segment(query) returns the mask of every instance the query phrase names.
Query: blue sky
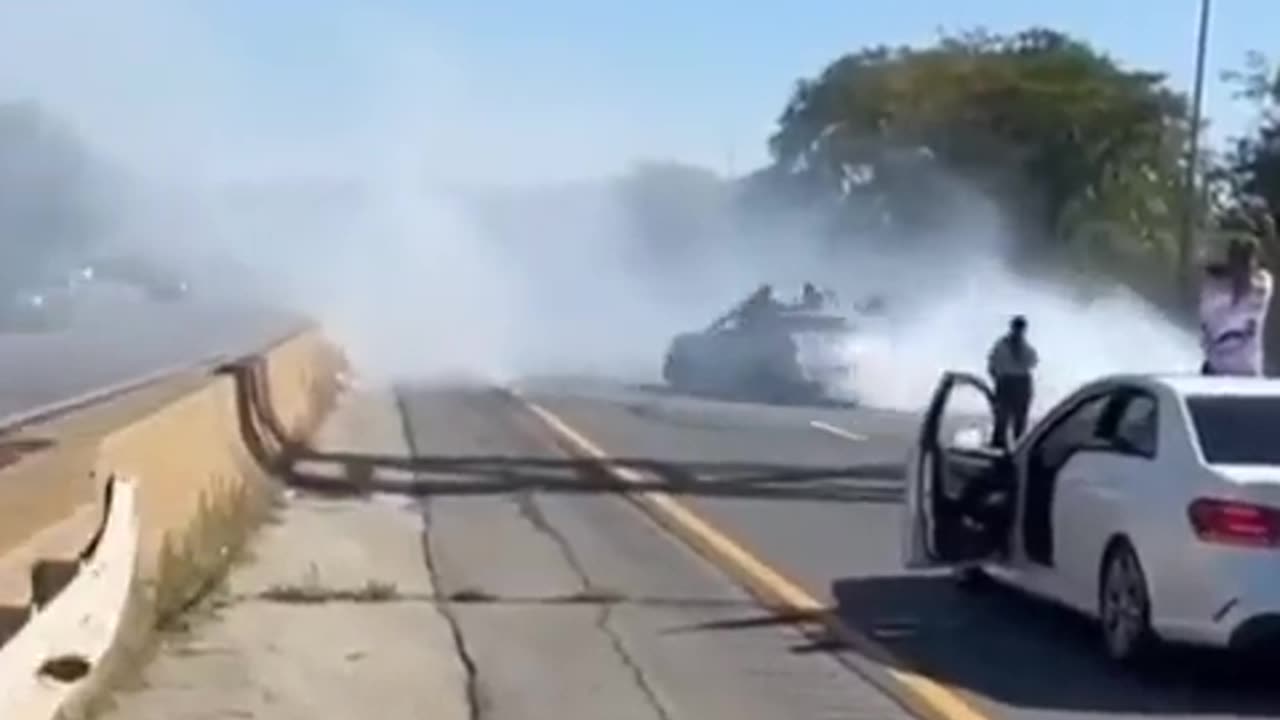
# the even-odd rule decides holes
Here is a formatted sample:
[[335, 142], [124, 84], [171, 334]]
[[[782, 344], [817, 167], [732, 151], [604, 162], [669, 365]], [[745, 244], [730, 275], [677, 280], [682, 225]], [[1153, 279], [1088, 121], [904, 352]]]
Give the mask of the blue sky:
[[[765, 140], [796, 79], [814, 74], [839, 54], [870, 44], [926, 43], [940, 31], [981, 27], [1008, 32], [1032, 25], [1051, 26], [1084, 38], [1129, 64], [1167, 72], [1175, 86], [1187, 87], [1192, 73], [1197, 0], [1077, 0], [1045, 4], [1026, 0], [798, 0], [746, 3], [727, 0], [623, 2], [619, 0], [505, 0], [493, 3], [429, 0], [171, 0], [175, 6], [192, 10], [207, 44], [203, 61], [225, 64], [220, 74], [242, 112], [222, 119], [261, 140], [328, 142], [356, 128], [395, 126], [402, 133], [421, 117], [453, 162], [464, 156], [506, 155], [510, 163], [542, 171], [554, 163], [560, 176], [608, 172], [641, 158], [680, 159], [742, 170], [765, 161]], [[1216, 78], [1221, 70], [1240, 65], [1248, 49], [1271, 50], [1280, 24], [1280, 3], [1275, 0], [1216, 0], [1211, 31], [1207, 105], [1217, 137], [1244, 129], [1248, 116]]]

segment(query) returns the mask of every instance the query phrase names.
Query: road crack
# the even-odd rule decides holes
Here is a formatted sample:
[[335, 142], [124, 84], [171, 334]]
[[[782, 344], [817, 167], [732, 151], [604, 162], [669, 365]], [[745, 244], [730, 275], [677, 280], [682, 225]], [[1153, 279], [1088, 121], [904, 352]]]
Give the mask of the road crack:
[[[550, 523], [538, 504], [532, 491], [523, 491], [511, 496], [518, 512], [534, 529], [548, 537], [557, 548], [582, 588], [579, 592], [557, 598], [561, 602], [575, 602], [600, 605], [595, 620], [595, 627], [607, 638], [613, 651], [631, 675], [637, 688], [659, 720], [671, 720], [671, 716], [611, 621], [613, 606], [623, 599], [620, 595], [597, 588], [566, 537]], [[481, 720], [486, 714], [480, 674], [466, 641], [451, 601], [440, 602], [441, 612], [450, 627], [456, 649], [467, 672], [467, 700], [471, 720]], [[432, 501], [427, 496], [421, 504], [424, 525], [422, 533], [423, 554], [433, 586], [439, 588], [440, 577], [431, 539], [432, 517]], [[419, 457], [409, 418], [408, 409], [402, 395], [396, 393], [406, 440], [412, 457]], [[482, 591], [461, 589], [452, 596], [471, 602], [483, 602], [493, 599]]]
[[671, 720], [671, 716], [657, 694], [645, 673], [625, 646], [624, 642], [610, 621], [614, 605], [603, 605], [597, 616], [596, 626], [609, 640], [612, 647], [622, 663], [631, 674], [638, 690], [643, 694], [653, 710], [661, 720]]
[[[610, 645], [622, 664], [630, 673], [637, 688], [660, 720], [671, 720], [671, 715], [661, 701], [644, 671], [627, 648], [625, 643], [611, 621], [614, 603], [602, 603], [596, 617], [595, 626], [608, 640]], [[590, 594], [595, 590], [595, 585], [566, 537], [552, 525], [540, 508], [533, 492], [527, 491], [516, 494], [513, 499], [521, 515], [536, 529], [550, 538], [560, 551], [571, 570], [577, 577], [585, 593]]]
[[[482, 720], [486, 714], [480, 685], [479, 670], [462, 631], [461, 624], [450, 603], [438, 603], [439, 610], [448, 625], [456, 653], [463, 667], [465, 676], [465, 694], [469, 720]], [[432, 523], [432, 508], [430, 498], [425, 498], [419, 503], [422, 520], [420, 539], [424, 563], [433, 588], [439, 588], [440, 576], [431, 537]], [[409, 451], [410, 457], [419, 457], [420, 454], [411, 425], [409, 410], [402, 391], [396, 390], [393, 395], [401, 421], [403, 438]], [[414, 473], [416, 480], [419, 473]]]
[[[436, 603], [442, 616], [449, 626], [456, 652], [464, 668], [466, 680], [465, 687], [469, 720], [481, 720], [485, 715], [478, 668], [468, 646], [459, 620], [450, 601]], [[430, 499], [422, 501], [423, 528], [420, 536], [421, 540], [423, 556], [433, 587], [439, 587], [440, 577], [434, 556], [430, 533], [432, 525]]]

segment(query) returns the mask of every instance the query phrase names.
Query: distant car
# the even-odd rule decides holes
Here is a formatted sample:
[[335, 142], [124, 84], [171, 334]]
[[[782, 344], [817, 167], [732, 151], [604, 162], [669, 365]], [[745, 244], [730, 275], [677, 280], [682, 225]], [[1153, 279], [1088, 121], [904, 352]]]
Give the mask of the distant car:
[[0, 333], [31, 333], [52, 332], [70, 326], [74, 307], [73, 289], [60, 285], [47, 285], [18, 289], [0, 303]]
[[183, 299], [190, 294], [189, 282], [171, 268], [142, 256], [129, 254], [95, 257], [91, 262], [81, 266], [75, 278], [79, 282], [92, 282], [102, 285], [115, 285], [133, 288], [149, 300], [157, 302], [171, 302]]
[[951, 567], [964, 579], [987, 577], [1097, 619], [1104, 649], [1113, 660], [1127, 662], [1142, 658], [1164, 641], [1222, 648], [1256, 648], [1280, 641], [1280, 447], [1275, 434], [1280, 425], [1280, 382], [1262, 379], [1185, 376], [1113, 376], [1087, 384], [1049, 410], [1011, 449], [1001, 448], [963, 428], [953, 435], [964, 442], [946, 442], [942, 436], [954, 422], [949, 410], [958, 389], [985, 398], [990, 413], [992, 392], [982, 379], [962, 373], [946, 373], [937, 387], [909, 462], [903, 549], [908, 568]]
[[845, 347], [854, 330], [846, 318], [820, 310], [783, 307], [775, 311], [754, 317], [733, 311], [702, 331], [679, 334], [670, 345], [663, 364], [663, 379], [675, 390], [771, 402], [809, 402], [827, 399], [851, 400], [853, 366]]

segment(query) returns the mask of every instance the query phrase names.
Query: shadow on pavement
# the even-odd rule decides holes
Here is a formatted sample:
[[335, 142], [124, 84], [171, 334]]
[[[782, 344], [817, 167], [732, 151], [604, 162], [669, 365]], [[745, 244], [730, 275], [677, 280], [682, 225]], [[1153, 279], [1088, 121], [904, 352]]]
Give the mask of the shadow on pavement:
[[711, 631], [742, 630], [764, 627], [783, 626], [821, 622], [822, 613], [784, 610], [772, 610], [765, 612], [758, 612], [748, 616], [718, 619], [664, 630], [663, 635], [677, 635]]
[[1083, 712], [1263, 716], [1280, 715], [1280, 685], [1275, 685], [1274, 662], [1260, 665], [1238, 656], [1172, 647], [1143, 670], [1126, 670], [1113, 665], [1101, 654], [1093, 625], [1070, 613], [999, 588], [971, 591], [962, 590], [947, 577], [907, 575], [837, 580], [831, 587], [838, 614], [847, 623], [886, 646], [903, 663], [947, 685], [964, 689], [1009, 709]]
[[[236, 379], [238, 415], [244, 441], [255, 459], [297, 489], [335, 496], [358, 496], [385, 493], [413, 496], [498, 494], [525, 491], [577, 493], [620, 493], [654, 490], [680, 495], [862, 503], [899, 503], [901, 498], [900, 463], [874, 463], [837, 467], [824, 467], [732, 462], [706, 463], [673, 462], [651, 459], [590, 459], [467, 455], [406, 457], [352, 453], [323, 453], [288, 440], [289, 435], [269, 402], [269, 381], [260, 360], [248, 359], [221, 368]], [[608, 471], [622, 468], [646, 472], [643, 482], [623, 482]]]
[[17, 438], [11, 440], [0, 438], [0, 468], [14, 464], [28, 455], [48, 449], [56, 443], [52, 440], [47, 438]]
[[[321, 453], [299, 449], [291, 455], [291, 468], [285, 475], [292, 486], [312, 492], [343, 496], [390, 493], [414, 496], [495, 494], [527, 491], [573, 493], [660, 491], [675, 495], [864, 503], [899, 503], [901, 498], [901, 483], [893, 479], [901, 469], [890, 465], [823, 467], [741, 463], [682, 463], [645, 459], [592, 460], [531, 457], [431, 456], [412, 458], [346, 453]], [[622, 481], [606, 470], [620, 468], [643, 471], [647, 474], [641, 482]]]

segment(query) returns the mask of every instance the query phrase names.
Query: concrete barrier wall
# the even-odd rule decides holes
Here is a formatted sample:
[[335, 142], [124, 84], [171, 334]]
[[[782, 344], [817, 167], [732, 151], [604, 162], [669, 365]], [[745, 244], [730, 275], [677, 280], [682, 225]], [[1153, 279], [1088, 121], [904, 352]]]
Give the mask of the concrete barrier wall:
[[291, 337], [261, 354], [227, 366], [201, 386], [158, 409], [104, 435], [95, 458], [98, 476], [120, 471], [141, 479], [140, 504], [143, 519], [139, 576], [155, 594], [156, 611], [163, 616], [179, 610], [200, 587], [202, 579], [232, 554], [245, 526], [268, 510], [270, 489], [262, 482], [291, 445], [305, 439], [330, 405], [336, 393], [336, 378], [343, 366], [341, 356], [315, 331]]
[[[28, 430], [9, 442], [24, 441], [29, 454], [0, 472], [0, 654], [40, 644], [14, 639], [39, 627], [32, 619], [39, 607], [85, 581], [83, 550], [102, 529], [105, 479], [120, 474], [137, 480], [131, 497], [137, 513], [137, 543], [127, 626], [135, 634], [182, 610], [220, 576], [255, 523], [270, 512], [273, 496], [272, 472], [311, 432], [333, 403], [346, 359], [318, 330], [308, 330], [210, 373], [185, 375]], [[83, 707], [87, 691], [103, 680], [98, 658], [91, 673], [66, 688], [72, 707]], [[10, 660], [0, 667], [27, 667], [33, 659]]]
[[139, 563], [139, 576], [148, 581], [155, 581], [168, 548], [178, 552], [185, 533], [202, 513], [218, 507], [227, 498], [243, 491], [246, 484], [257, 480], [258, 469], [239, 439], [235, 388], [231, 377], [220, 376], [164, 407], [103, 436], [96, 457], [95, 474], [104, 475], [119, 471], [140, 479], [139, 510], [143, 519]]

